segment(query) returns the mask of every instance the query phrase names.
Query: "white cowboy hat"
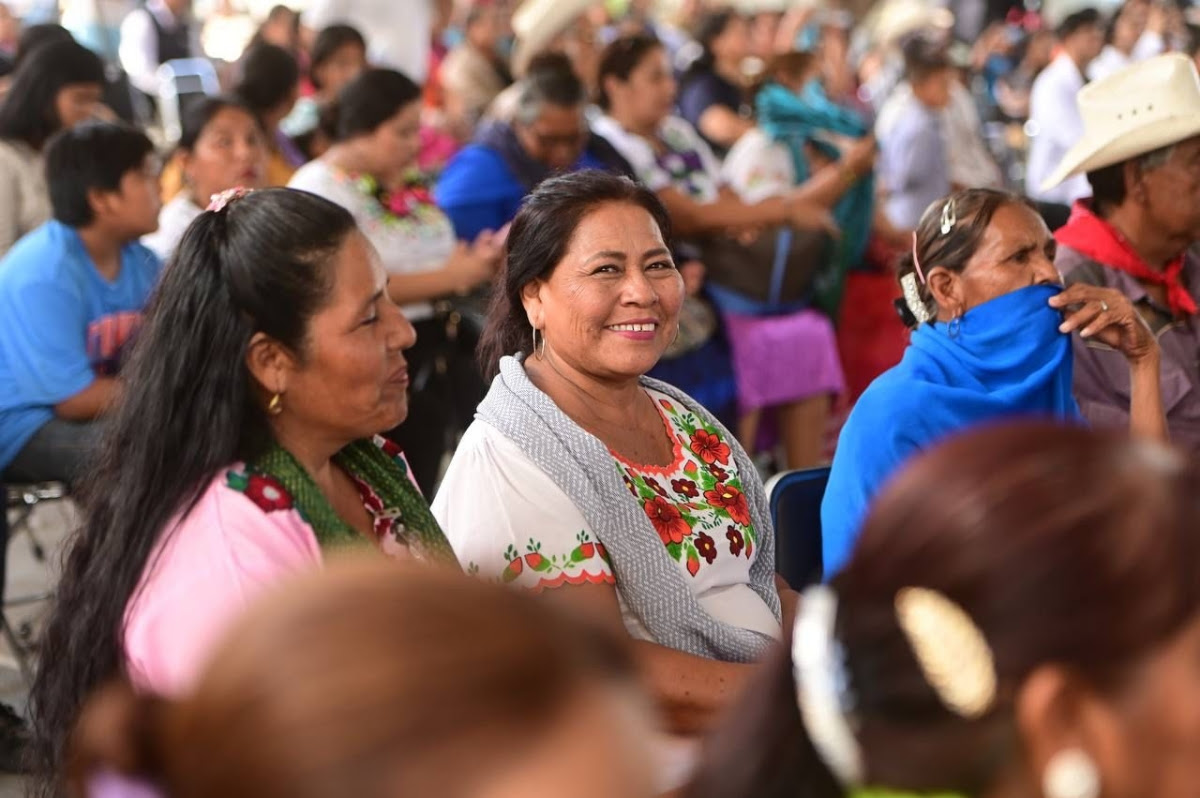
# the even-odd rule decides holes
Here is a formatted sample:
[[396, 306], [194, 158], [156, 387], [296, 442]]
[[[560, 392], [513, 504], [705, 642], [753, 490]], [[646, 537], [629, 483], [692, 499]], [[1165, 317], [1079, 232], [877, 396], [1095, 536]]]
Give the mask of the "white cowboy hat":
[[596, 0], [525, 0], [513, 13], [512, 26], [516, 39], [513, 55], [513, 72], [519, 76], [524, 73], [532, 58], [544, 50], [552, 41], [563, 33], [594, 4]]
[[1067, 153], [1058, 167], [1042, 185], [1042, 190], [1050, 189], [1072, 176], [1101, 169], [1200, 135], [1200, 76], [1192, 59], [1180, 54], [1167, 54], [1138, 63], [1084, 87], [1076, 97], [1084, 125], [1084, 135]]

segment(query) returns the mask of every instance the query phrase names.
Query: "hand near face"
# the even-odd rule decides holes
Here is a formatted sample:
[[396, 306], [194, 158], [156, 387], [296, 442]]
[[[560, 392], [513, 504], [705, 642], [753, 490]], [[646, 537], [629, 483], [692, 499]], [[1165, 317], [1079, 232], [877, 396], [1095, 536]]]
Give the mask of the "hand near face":
[[1059, 330], [1065, 334], [1078, 330], [1081, 338], [1096, 340], [1121, 351], [1132, 365], [1159, 356], [1159, 344], [1148, 325], [1127, 297], [1115, 290], [1077, 283], [1050, 299], [1051, 306], [1064, 312], [1064, 321]]
[[702, 262], [695, 260], [691, 260], [683, 262], [679, 267], [679, 271], [683, 280], [686, 295], [694, 297], [698, 295], [702, 289], [706, 273], [706, 268]]

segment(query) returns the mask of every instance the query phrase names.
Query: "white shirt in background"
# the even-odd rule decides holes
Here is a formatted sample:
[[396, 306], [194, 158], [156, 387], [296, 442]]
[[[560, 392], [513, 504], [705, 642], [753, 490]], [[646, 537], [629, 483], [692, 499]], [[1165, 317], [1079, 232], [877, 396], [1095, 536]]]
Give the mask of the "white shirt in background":
[[[142, 92], [156, 97], [160, 93], [157, 72], [160, 65], [157, 33], [154, 23], [154, 19], [166, 30], [175, 30], [180, 23], [162, 0], [148, 0], [145, 7], [136, 9], [128, 14], [121, 24], [119, 53], [121, 65], [127, 74], [132, 85]], [[193, 19], [190, 23], [189, 34], [189, 47], [192, 57], [203, 57], [204, 53], [201, 41], [201, 25]]]
[[1123, 53], [1111, 45], [1106, 45], [1102, 52], [1089, 66], [1087, 72], [1090, 81], [1097, 81], [1109, 76], [1134, 63], [1159, 55], [1165, 51], [1166, 43], [1159, 33], [1147, 32], [1142, 35], [1129, 55]]
[[420, 85], [426, 81], [431, 48], [434, 9], [432, 0], [312, 0], [302, 16], [306, 27], [317, 31], [332, 24], [348, 24], [359, 30], [368, 41], [368, 60], [376, 66], [398, 70]]
[[[340, 172], [323, 160], [319, 159], [310, 162], [299, 169], [289, 183], [289, 187], [308, 191], [340, 205], [350, 212], [361, 230], [377, 251], [384, 267], [390, 273], [409, 274], [435, 271], [443, 267], [454, 251], [457, 241], [453, 226], [448, 217], [433, 205], [424, 206], [415, 215], [401, 219], [385, 215], [378, 201], [364, 193], [351, 177]], [[404, 305], [402, 309], [411, 322], [433, 317], [433, 306], [427, 302]]]
[[159, 226], [158, 230], [142, 238], [142, 243], [154, 252], [165, 263], [172, 257], [188, 227], [203, 212], [184, 191], [163, 206], [159, 215]]
[[1084, 128], [1076, 99], [1079, 91], [1084, 85], [1084, 78], [1074, 61], [1064, 54], [1058, 56], [1036, 79], [1032, 88], [1030, 108], [1030, 143], [1026, 177], [1026, 193], [1033, 199], [1064, 204], [1070, 204], [1092, 193], [1085, 175], [1077, 175], [1044, 192], [1040, 185], [1059, 165], [1068, 151], [1083, 136]]

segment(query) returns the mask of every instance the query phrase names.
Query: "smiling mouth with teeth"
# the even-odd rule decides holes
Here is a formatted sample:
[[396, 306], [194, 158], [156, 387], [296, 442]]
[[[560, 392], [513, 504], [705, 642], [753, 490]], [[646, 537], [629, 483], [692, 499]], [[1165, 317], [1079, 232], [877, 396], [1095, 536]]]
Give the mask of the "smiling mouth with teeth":
[[612, 325], [607, 328], [614, 331], [633, 332], [652, 332], [656, 330], [657, 324], [650, 323], [648, 324], [629, 324]]

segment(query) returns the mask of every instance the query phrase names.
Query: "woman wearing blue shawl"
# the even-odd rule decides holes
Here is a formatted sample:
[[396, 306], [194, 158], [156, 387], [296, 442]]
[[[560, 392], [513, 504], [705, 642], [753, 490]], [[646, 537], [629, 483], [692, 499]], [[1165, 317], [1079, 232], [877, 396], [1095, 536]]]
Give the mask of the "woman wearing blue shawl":
[[922, 217], [910, 253], [900, 262], [899, 273], [904, 296], [900, 311], [915, 330], [901, 363], [875, 380], [859, 400], [842, 431], [821, 511], [825, 575], [835, 574], [848, 559], [871, 498], [906, 459], [948, 435], [973, 426], [1015, 416], [1043, 416], [1078, 424], [1082, 420], [1072, 392], [1071, 333], [1076, 332], [1095, 346], [1115, 348], [1126, 356], [1131, 370], [1131, 430], [1164, 441], [1167, 436], [1160, 389], [1160, 356], [1157, 340], [1130, 302], [1117, 291], [1082, 285], [1062, 290], [1060, 276], [1053, 265], [1055, 242], [1045, 224], [1025, 199], [989, 189], [970, 189], [933, 204]]

